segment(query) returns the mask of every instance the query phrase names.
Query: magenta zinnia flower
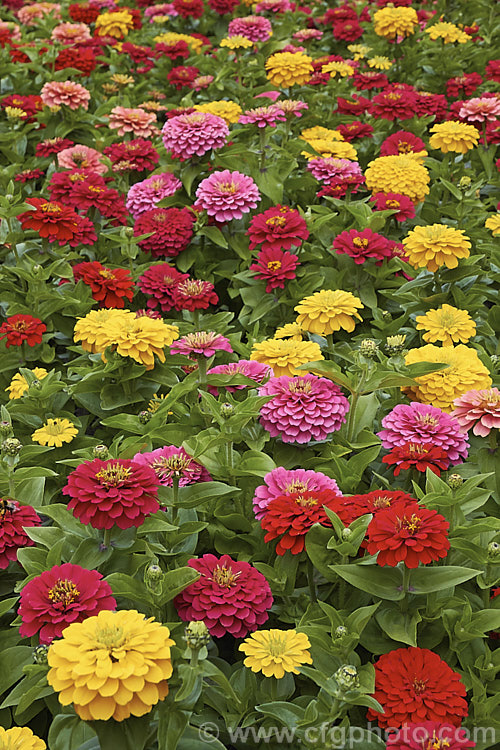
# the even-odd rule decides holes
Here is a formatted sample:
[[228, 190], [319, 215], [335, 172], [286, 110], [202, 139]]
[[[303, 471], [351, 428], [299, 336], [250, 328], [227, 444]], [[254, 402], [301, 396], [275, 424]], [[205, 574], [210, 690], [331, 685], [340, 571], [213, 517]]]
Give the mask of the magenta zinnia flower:
[[267, 250], [262, 249], [257, 257], [257, 262], [250, 265], [249, 270], [254, 272], [257, 278], [266, 281], [266, 293], [271, 293], [273, 289], [278, 288], [283, 289], [285, 285], [286, 280], [294, 279], [296, 276], [295, 270], [299, 264], [297, 256], [291, 253], [282, 251], [281, 249]]
[[126, 202], [126, 207], [132, 215], [135, 220], [144, 212], [155, 208], [157, 203], [164, 198], [173, 195], [183, 184], [169, 171], [153, 176], [132, 185], [128, 192]]
[[179, 617], [185, 621], [204, 621], [211, 635], [222, 638], [227, 632], [237, 638], [241, 638], [254, 631], [268, 619], [268, 611], [274, 602], [269, 585], [265, 577], [247, 562], [239, 562], [226, 555], [219, 558], [211, 554], [206, 554], [198, 559], [190, 559], [187, 565], [201, 573], [201, 577], [182, 591], [174, 600]]
[[190, 333], [176, 341], [171, 346], [169, 351], [173, 354], [182, 354], [193, 359], [200, 357], [210, 358], [218, 351], [224, 350], [229, 352], [233, 351], [227, 338], [214, 332], [201, 332]]
[[150, 297], [147, 302], [147, 308], [155, 308], [160, 306], [162, 311], [167, 312], [174, 307], [174, 303], [173, 292], [179, 283], [189, 278], [189, 274], [183, 274], [178, 271], [167, 263], [160, 263], [151, 266], [140, 276], [137, 283], [142, 292], [146, 295]]
[[349, 409], [349, 403], [338, 386], [326, 379], [309, 374], [296, 377], [283, 376], [272, 378], [258, 390], [260, 396], [273, 396], [261, 409], [261, 423], [272, 437], [279, 437], [284, 442], [306, 443], [323, 440], [331, 433], [338, 430], [346, 420], [346, 415]]
[[219, 300], [218, 296], [214, 290], [214, 285], [206, 280], [189, 279], [181, 281], [176, 285], [172, 293], [176, 310], [185, 310], [206, 309], [211, 305], [217, 304]]
[[332, 250], [336, 250], [336, 254], [345, 254], [352, 258], [356, 264], [362, 264], [368, 259], [373, 259], [380, 261], [393, 257], [391, 246], [387, 238], [382, 235], [374, 233], [371, 229], [367, 228], [361, 231], [354, 229], [342, 231], [334, 240]]
[[213, 114], [201, 112], [195, 112], [188, 114], [182, 114], [169, 119], [165, 123], [162, 129], [162, 137], [165, 148], [173, 157], [182, 160], [188, 159], [194, 155], [201, 156], [211, 150], [223, 147], [226, 143], [229, 132], [228, 126], [224, 119]]
[[167, 256], [174, 257], [187, 248], [193, 235], [194, 214], [186, 207], [181, 208], [171, 207], [169, 208], [157, 208], [145, 211], [136, 219], [134, 227], [134, 235], [139, 236], [149, 233], [154, 233], [139, 242], [139, 247], [146, 252], [150, 252], [153, 257]]
[[132, 460], [137, 463], [151, 468], [155, 473], [161, 485], [171, 487], [173, 484], [173, 478], [178, 478], [180, 487], [200, 482], [204, 482], [211, 481], [211, 477], [207, 470], [202, 465], [197, 462], [182, 448], [170, 445], [145, 453], [138, 453], [134, 455]]
[[22, 622], [19, 632], [22, 637], [31, 637], [38, 633], [40, 644], [49, 644], [55, 638], [61, 637], [63, 630], [73, 622], [81, 622], [87, 618], [95, 615], [102, 610], [115, 610], [116, 604], [111, 588], [98, 571], [86, 569], [76, 564], [66, 563], [61, 565], [57, 565], [30, 580], [22, 590], [18, 612]]
[[253, 500], [253, 508], [256, 518], [260, 520], [265, 515], [266, 509], [272, 499], [285, 495], [289, 495], [298, 492], [332, 490], [341, 498], [342, 494], [336, 481], [321, 472], [301, 469], [289, 470], [282, 467], [277, 467], [264, 476], [264, 484], [257, 487]]
[[243, 115], [239, 118], [238, 122], [242, 124], [252, 124], [256, 125], [260, 128], [263, 128], [267, 126], [276, 127], [278, 121], [286, 121], [286, 117], [284, 112], [279, 105], [273, 104], [272, 105], [259, 107], [245, 111]]
[[453, 403], [455, 407], [450, 416], [456, 419], [459, 424], [462, 431], [467, 431], [472, 428], [473, 434], [478, 436], [485, 437], [489, 435], [492, 428], [500, 429], [500, 390], [494, 387], [481, 390], [472, 390], [455, 399]]
[[430, 750], [443, 748], [443, 750], [468, 750], [476, 747], [476, 743], [471, 740], [466, 730], [444, 722], [434, 721], [424, 721], [416, 723], [407, 723], [396, 732], [389, 734], [387, 741], [387, 750], [421, 750], [425, 748]]
[[140, 526], [149, 515], [159, 510], [157, 495], [159, 480], [152, 469], [130, 460], [118, 459], [101, 460], [95, 459], [79, 465], [68, 477], [68, 481], [62, 492], [71, 497], [68, 508], [83, 524], [88, 524], [97, 529], [111, 529], [115, 524], [122, 529]]
[[236, 171], [223, 170], [214, 172], [200, 183], [196, 192], [197, 201], [194, 206], [199, 209], [206, 210], [209, 216], [213, 216], [218, 222], [225, 222], [235, 219], [239, 219], [246, 213], [255, 208], [260, 200], [260, 194], [256, 184], [251, 177]]
[[266, 41], [272, 36], [272, 27], [271, 23], [268, 19], [255, 15], [245, 16], [246, 17], [235, 18], [230, 21], [228, 28], [228, 36], [242, 36], [248, 38], [253, 42]]
[[452, 464], [462, 463], [468, 454], [468, 438], [461, 432], [459, 421], [449, 414], [436, 407], [412, 401], [409, 405], [403, 404], [396, 405], [388, 415], [382, 419], [382, 430], [377, 433], [382, 442], [383, 447], [390, 450], [397, 446], [402, 446], [406, 443], [428, 443], [443, 449]]
[[5, 497], [0, 499], [0, 569], [4, 569], [8, 567], [10, 562], [17, 560], [17, 550], [22, 547], [33, 546], [34, 542], [30, 539], [25, 530], [25, 527], [40, 526], [41, 520], [35, 510], [30, 506], [22, 506], [16, 501], [9, 498]]
[[254, 250], [258, 245], [262, 245], [262, 250], [268, 251], [277, 249], [290, 250], [292, 246], [300, 246], [302, 240], [307, 240], [309, 236], [306, 222], [300, 214], [298, 210], [278, 204], [259, 214], [254, 215], [251, 220], [247, 234], [250, 238], [249, 249]]
[[[274, 374], [271, 367], [256, 361], [242, 359], [236, 362], [218, 365], [207, 370], [207, 376], [212, 375], [242, 375], [250, 379], [259, 384]], [[224, 387], [228, 392], [232, 392], [250, 387], [249, 385], [237, 385], [213, 386], [209, 385], [208, 389], [214, 396], [218, 396], [218, 388]]]
[[319, 157], [308, 160], [307, 168], [317, 180], [328, 182], [335, 178], [340, 177], [344, 178], [352, 176], [356, 177], [360, 177], [362, 173], [358, 163], [346, 159], [331, 157]]

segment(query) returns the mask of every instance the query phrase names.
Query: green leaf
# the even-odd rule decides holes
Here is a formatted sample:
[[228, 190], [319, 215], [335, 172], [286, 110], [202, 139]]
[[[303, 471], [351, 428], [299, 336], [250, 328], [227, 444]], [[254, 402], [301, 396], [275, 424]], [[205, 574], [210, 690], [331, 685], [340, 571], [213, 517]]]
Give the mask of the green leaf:
[[82, 744], [95, 737], [95, 734], [88, 724], [75, 716], [66, 714], [59, 714], [54, 717], [50, 726], [48, 738], [48, 746], [53, 750], [78, 750]]
[[[221, 482], [200, 482], [195, 484], [189, 485], [179, 488], [178, 499], [176, 506], [184, 508], [195, 508], [212, 499], [241, 492], [240, 488], [228, 485]], [[164, 487], [160, 489], [159, 495], [160, 499], [166, 498], [167, 504], [172, 505], [174, 504], [172, 488]]]
[[159, 721], [157, 734], [158, 750], [177, 750], [178, 743], [184, 732], [188, 724], [192, 712], [180, 709], [164, 702], [159, 703]]
[[207, 226], [198, 231], [197, 235], [205, 236], [212, 242], [216, 245], [224, 248], [228, 248], [228, 243], [224, 235], [220, 229], [214, 226]]
[[19, 680], [23, 675], [24, 665], [32, 663], [32, 651], [31, 647], [25, 646], [16, 646], [3, 650], [0, 654], [0, 694], [3, 693]]
[[150, 606], [153, 602], [151, 596], [144, 584], [128, 575], [121, 573], [112, 573], [105, 579], [111, 587], [114, 596], [120, 596], [130, 600], [138, 604], [139, 608], [145, 602]]
[[430, 567], [426, 566], [411, 571], [410, 580], [410, 592], [415, 595], [426, 594], [451, 588], [473, 578], [482, 572], [470, 568], [454, 566]]
[[336, 366], [333, 362], [324, 360], [326, 361], [316, 361], [299, 365], [297, 369], [301, 370], [305, 370], [314, 374], [325, 377], [353, 392], [355, 388], [354, 384], [350, 378], [341, 372], [340, 368]]
[[415, 647], [417, 646], [417, 636], [416, 631], [417, 625], [422, 619], [418, 612], [413, 615], [407, 613], [403, 614], [399, 608], [385, 607], [376, 612], [375, 618], [382, 629], [391, 639]]
[[216, 724], [212, 722], [207, 722], [204, 724], [200, 724], [200, 729], [188, 726], [181, 738], [176, 750], [226, 750], [225, 746], [217, 739], [218, 733], [218, 728]]
[[301, 707], [294, 704], [282, 701], [274, 701], [274, 702], [262, 704], [255, 707], [257, 711], [280, 721], [285, 726], [291, 728], [295, 728], [300, 720], [302, 720], [304, 715], [304, 709]]
[[186, 566], [169, 571], [165, 574], [162, 583], [162, 593], [158, 600], [159, 607], [170, 601], [189, 585], [200, 578], [200, 573], [191, 567]]
[[398, 601], [404, 598], [402, 571], [397, 568], [384, 568], [377, 566], [372, 566], [354, 564], [350, 565], [329, 565], [332, 570], [349, 583], [359, 589], [380, 598], [392, 601]]

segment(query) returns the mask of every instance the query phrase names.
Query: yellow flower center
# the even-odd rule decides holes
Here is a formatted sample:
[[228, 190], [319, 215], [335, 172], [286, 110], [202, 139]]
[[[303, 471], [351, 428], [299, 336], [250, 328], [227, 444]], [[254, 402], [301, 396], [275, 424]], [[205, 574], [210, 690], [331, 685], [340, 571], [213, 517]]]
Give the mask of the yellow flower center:
[[311, 392], [312, 386], [310, 380], [302, 381], [298, 381], [290, 381], [288, 384], [289, 391], [293, 393], [307, 393]]
[[28, 326], [27, 322], [22, 320], [20, 320], [10, 324], [10, 327], [14, 330], [19, 332], [23, 332], [27, 330]]
[[302, 507], [311, 507], [315, 505], [319, 502], [315, 498], [311, 497], [305, 497], [302, 495], [298, 495], [300, 496], [296, 498], [296, 504]]
[[386, 201], [386, 206], [389, 208], [397, 209], [400, 208], [400, 202], [394, 199], [390, 199]]
[[399, 523], [399, 530], [406, 530], [411, 534], [415, 534], [419, 530], [421, 523], [421, 518], [416, 515], [417, 514], [413, 514], [409, 517], [405, 516], [401, 519], [398, 519]]
[[275, 271], [279, 270], [282, 266], [282, 265], [281, 261], [276, 260], [274, 261], [270, 261], [267, 263], [267, 267], [269, 271]]
[[185, 470], [189, 467], [192, 459], [181, 454], [174, 454], [170, 456], [164, 456], [154, 460], [151, 465], [151, 466], [161, 481], [171, 476], [180, 477]]
[[283, 216], [273, 216], [266, 220], [266, 224], [272, 227], [280, 226], [284, 226], [286, 222], [286, 218]]
[[380, 496], [373, 501], [373, 507], [377, 509], [388, 507], [391, 505], [390, 499], [386, 496]]
[[95, 637], [99, 644], [110, 650], [117, 648], [123, 645], [124, 636], [123, 633], [123, 628], [116, 626], [112, 626], [108, 627], [96, 628]]
[[362, 248], [366, 248], [368, 245], [368, 239], [359, 237], [355, 237], [353, 240], [353, 244], [355, 247]]
[[439, 420], [429, 414], [418, 414], [417, 416], [416, 414], [417, 421], [421, 422], [423, 425], [436, 426], [439, 424]]
[[129, 479], [132, 473], [131, 469], [118, 464], [113, 464], [96, 473], [96, 477], [104, 487], [117, 487], [120, 483]]
[[407, 142], [403, 141], [399, 141], [398, 144], [398, 151], [400, 154], [411, 153], [412, 149], [411, 145]]
[[236, 186], [234, 182], [230, 182], [221, 182], [218, 184], [218, 188], [220, 192], [224, 193], [233, 194], [236, 192]]
[[293, 481], [285, 487], [285, 492], [287, 493], [304, 492], [308, 490], [308, 486], [306, 482], [302, 482], [298, 480]]
[[426, 687], [426, 680], [418, 680], [416, 679], [413, 684], [414, 691], [418, 694], [420, 694], [424, 692]]
[[104, 278], [106, 279], [110, 279], [115, 277], [115, 275], [113, 271], [109, 269], [103, 269], [99, 270], [99, 275]]
[[242, 572], [233, 572], [231, 567], [221, 566], [223, 567], [217, 566], [213, 572], [213, 577], [214, 578], [210, 579], [222, 587], [228, 588], [232, 587], [240, 576]]
[[103, 191], [104, 193], [104, 188], [98, 187], [99, 186], [90, 185], [88, 189], [89, 189], [89, 191], [96, 194], [101, 194]]
[[68, 579], [58, 579], [53, 587], [48, 592], [48, 596], [52, 603], [61, 603], [65, 609], [69, 605], [80, 595], [80, 592], [72, 581]]
[[286, 631], [282, 631], [284, 632], [272, 633], [269, 634], [268, 647], [269, 654], [273, 657], [281, 657], [287, 649]]
[[202, 293], [203, 291], [204, 282], [200, 280], [189, 280], [180, 285], [179, 289], [183, 294], [190, 295], [196, 295]]
[[401, 94], [396, 92], [389, 92], [391, 93], [387, 94], [387, 98], [391, 100], [392, 101], [397, 101], [401, 99]]
[[49, 202], [41, 206], [41, 211], [45, 213], [52, 214], [56, 214], [61, 213], [62, 209], [62, 208], [55, 203], [51, 202]]
[[433, 737], [428, 740], [425, 750], [443, 750], [450, 747], [450, 743], [446, 740], [441, 740], [437, 738], [435, 732], [433, 732]]

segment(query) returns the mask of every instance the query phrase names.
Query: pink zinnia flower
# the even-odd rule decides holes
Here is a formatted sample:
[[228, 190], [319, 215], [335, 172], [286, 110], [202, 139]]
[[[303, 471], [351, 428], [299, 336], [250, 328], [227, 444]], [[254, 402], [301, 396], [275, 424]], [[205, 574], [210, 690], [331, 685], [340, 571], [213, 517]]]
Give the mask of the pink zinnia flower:
[[459, 111], [459, 117], [460, 117], [471, 123], [478, 122], [493, 121], [500, 116], [500, 100], [495, 97], [484, 97], [476, 97], [464, 102]]
[[155, 308], [159, 305], [162, 311], [167, 312], [174, 307], [173, 292], [180, 281], [188, 279], [190, 275], [181, 273], [167, 263], [160, 263], [149, 267], [139, 278], [137, 283], [142, 292], [151, 298], [147, 301], [147, 308]]
[[459, 424], [462, 431], [467, 431], [472, 428], [473, 434], [479, 436], [484, 437], [488, 436], [492, 429], [500, 429], [500, 389], [493, 387], [489, 389], [477, 390], [471, 390], [454, 400], [455, 409], [451, 412], [450, 416], [456, 419]]
[[[232, 376], [242, 375], [259, 384], [273, 375], [271, 367], [259, 362], [242, 359], [236, 362], [218, 365], [207, 370], [207, 376], [214, 375], [225, 375]], [[248, 383], [247, 384], [233, 385], [216, 386], [208, 385], [208, 390], [216, 397], [219, 392], [218, 388], [225, 388], [228, 392], [232, 392], [250, 387]]]
[[144, 212], [155, 208], [157, 203], [164, 198], [173, 195], [182, 185], [181, 181], [170, 172], [165, 172], [150, 177], [134, 184], [130, 188], [127, 195], [126, 206], [135, 220]]
[[186, 207], [180, 208], [173, 207], [169, 208], [155, 208], [140, 214], [135, 223], [134, 228], [135, 237], [150, 233], [154, 234], [138, 242], [140, 248], [146, 252], [150, 252], [154, 257], [165, 256], [175, 257], [188, 246], [193, 235], [194, 214]]
[[290, 250], [292, 246], [300, 246], [302, 240], [307, 240], [309, 236], [306, 222], [297, 210], [279, 204], [259, 214], [254, 215], [251, 220], [247, 234], [250, 238], [249, 249], [253, 250], [260, 244], [263, 251]]
[[338, 430], [346, 420], [346, 415], [349, 409], [349, 402], [337, 385], [326, 379], [309, 374], [296, 377], [282, 376], [272, 378], [259, 389], [259, 396], [271, 396], [271, 399], [260, 409], [262, 426], [270, 433], [271, 437], [279, 437], [284, 442], [305, 443], [324, 440], [331, 433]]
[[17, 501], [5, 497], [0, 499], [0, 569], [6, 569], [11, 561], [17, 560], [17, 552], [19, 548], [35, 545], [34, 544], [24, 528], [38, 526], [41, 524], [41, 520], [34, 508], [28, 505], [24, 506], [20, 505]]
[[446, 750], [469, 750], [476, 747], [476, 743], [470, 739], [466, 729], [458, 728], [452, 724], [436, 721], [423, 721], [415, 723], [407, 723], [395, 733], [388, 734], [386, 750], [421, 750], [426, 747], [430, 750], [442, 748]]
[[207, 211], [208, 216], [212, 216], [219, 222], [225, 222], [235, 219], [240, 219], [244, 214], [257, 207], [261, 197], [257, 186], [251, 177], [236, 171], [223, 170], [214, 172], [200, 183], [197, 189], [195, 207]]
[[280, 101], [279, 104], [280, 108], [284, 111], [286, 117], [290, 117], [294, 116], [298, 118], [302, 117], [302, 110], [308, 110], [308, 104], [300, 100], [285, 99]]
[[383, 447], [390, 450], [397, 446], [401, 446], [408, 442], [421, 443], [430, 443], [445, 450], [452, 464], [460, 463], [468, 456], [468, 439], [460, 430], [460, 425], [459, 421], [437, 407], [412, 401], [409, 405], [401, 404], [396, 405], [388, 415], [382, 419], [382, 430], [377, 433], [382, 442]]
[[201, 332], [190, 333], [176, 341], [170, 348], [171, 354], [182, 354], [192, 359], [199, 357], [211, 358], [218, 351], [222, 351], [233, 352], [229, 340], [225, 337], [214, 332]]
[[98, 151], [81, 143], [64, 149], [57, 154], [58, 165], [63, 169], [78, 170], [83, 172], [102, 175], [107, 172], [108, 167], [100, 161], [102, 154]]
[[172, 294], [174, 301], [174, 305], [177, 310], [186, 310], [193, 311], [197, 309], [206, 309], [211, 305], [217, 304], [219, 300], [218, 296], [214, 290], [214, 285], [208, 281], [193, 279], [188, 279], [179, 282], [173, 290]]
[[90, 98], [90, 91], [83, 86], [72, 81], [67, 81], [61, 82], [55, 81], [51, 81], [44, 84], [40, 93], [42, 101], [45, 106], [52, 107], [60, 106], [64, 105], [68, 107], [74, 111], [80, 107], [87, 111]]
[[295, 270], [299, 264], [297, 256], [291, 253], [283, 251], [279, 249], [262, 249], [257, 256], [257, 262], [250, 265], [249, 270], [253, 272], [257, 278], [266, 281], [266, 293], [270, 293], [277, 288], [284, 289], [286, 280], [294, 279], [296, 276]]
[[254, 15], [231, 19], [228, 28], [228, 36], [243, 36], [249, 39], [253, 42], [266, 41], [272, 36], [272, 25], [268, 19]]
[[205, 554], [201, 558], [188, 560], [188, 566], [200, 572], [201, 577], [182, 591], [174, 600], [174, 604], [181, 619], [185, 621], [203, 621], [213, 637], [221, 637], [229, 633], [235, 637], [241, 638], [254, 631], [268, 619], [268, 611], [274, 602], [269, 585], [265, 577], [247, 562], [239, 562], [226, 555], [219, 558], [211, 554]]
[[391, 210], [397, 210], [397, 213], [393, 215], [396, 221], [402, 222], [415, 217], [415, 206], [409, 197], [401, 194], [393, 193], [375, 193], [369, 200], [375, 202], [374, 211]]
[[190, 114], [182, 114], [167, 120], [162, 129], [162, 137], [164, 145], [167, 151], [171, 152], [172, 157], [182, 160], [188, 159], [194, 155], [201, 156], [211, 150], [223, 147], [226, 143], [229, 132], [228, 126], [224, 119], [213, 114], [201, 112], [194, 112]]
[[337, 177], [360, 176], [362, 171], [358, 163], [345, 159], [330, 157], [321, 158], [319, 157], [308, 160], [307, 168], [317, 180], [328, 182]]
[[139, 108], [127, 108], [120, 106], [112, 108], [109, 118], [109, 128], [116, 130], [118, 135], [122, 136], [131, 131], [137, 137], [149, 137], [153, 135], [157, 132], [156, 123], [156, 116], [155, 112], [148, 112]]
[[89, 26], [85, 23], [61, 23], [52, 30], [51, 39], [56, 41], [61, 44], [70, 45], [86, 41], [92, 38]]
[[173, 478], [178, 478], [180, 487], [200, 482], [206, 482], [212, 479], [206, 468], [197, 462], [182, 448], [171, 445], [148, 452], [135, 454], [132, 460], [137, 463], [150, 468], [154, 471], [161, 485], [173, 487]]
[[371, 258], [380, 261], [393, 257], [390, 245], [387, 238], [367, 228], [361, 231], [354, 229], [344, 231], [337, 236], [333, 243], [332, 251], [335, 250], [337, 254], [345, 254], [352, 258], [356, 264], [361, 264]]
[[277, 467], [264, 476], [264, 484], [256, 488], [253, 500], [253, 510], [258, 521], [264, 516], [269, 502], [275, 498], [284, 495], [289, 495], [298, 492], [331, 490], [337, 493], [340, 498], [342, 494], [336, 481], [323, 473], [310, 470], [299, 469], [289, 470], [282, 467]]
[[38, 2], [36, 3], [24, 5], [15, 12], [20, 22], [25, 26], [36, 26], [36, 20], [42, 19], [47, 15], [54, 19], [60, 20], [61, 16], [61, 6], [59, 3], [43, 2]]
[[286, 117], [284, 112], [279, 105], [273, 104], [272, 105], [259, 107], [245, 111], [243, 115], [239, 118], [238, 122], [242, 124], [255, 124], [258, 128], [263, 128], [267, 126], [276, 127], [278, 121], [286, 121]]

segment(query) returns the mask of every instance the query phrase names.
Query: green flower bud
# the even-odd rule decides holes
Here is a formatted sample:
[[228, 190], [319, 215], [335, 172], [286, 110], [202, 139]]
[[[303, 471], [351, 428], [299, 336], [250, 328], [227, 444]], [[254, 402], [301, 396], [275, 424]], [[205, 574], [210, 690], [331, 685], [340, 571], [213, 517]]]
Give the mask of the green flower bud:
[[93, 458], [95, 458], [103, 460], [107, 460], [109, 457], [109, 451], [106, 445], [102, 444], [93, 447]]
[[164, 574], [160, 566], [156, 564], [150, 564], [146, 570], [145, 575], [147, 581], [153, 582], [157, 582], [163, 579]]
[[455, 490], [459, 488], [460, 488], [463, 483], [463, 477], [456, 473], [452, 474], [448, 477], [448, 485], [449, 485], [451, 489]]
[[145, 425], [146, 424], [150, 421], [152, 417], [152, 413], [146, 410], [144, 410], [140, 412], [138, 416], [140, 423]]
[[208, 629], [204, 622], [200, 621], [191, 621], [186, 627], [184, 633], [184, 639], [189, 649], [198, 650], [209, 643], [210, 637]]
[[491, 542], [488, 546], [488, 559], [491, 561], [496, 561], [500, 562], [500, 544], [496, 542]]
[[38, 645], [33, 649], [32, 654], [32, 658], [34, 663], [43, 665], [48, 663], [47, 657], [49, 646], [47, 645]]
[[17, 439], [13, 437], [9, 437], [2, 442], [0, 448], [1, 453], [5, 455], [12, 456], [17, 456], [23, 447], [21, 442]]
[[221, 405], [221, 414], [224, 418], [228, 418], [232, 416], [233, 415], [235, 410], [233, 405], [227, 402]]
[[359, 353], [366, 357], [371, 358], [376, 356], [378, 349], [377, 343], [372, 339], [363, 339], [359, 347]]
[[345, 528], [342, 532], [342, 539], [344, 540], [348, 540], [352, 535], [352, 530], [349, 528]]
[[334, 636], [339, 639], [344, 637], [348, 634], [348, 630], [345, 626], [341, 625], [336, 628], [334, 632]]
[[2, 420], [1, 422], [0, 420], [0, 436], [5, 437], [7, 437], [11, 435], [12, 431], [12, 426], [10, 422], [6, 420]]
[[462, 176], [458, 183], [458, 187], [462, 190], [466, 190], [471, 187], [472, 182], [471, 178], [468, 176]]
[[37, 379], [36, 379], [34, 380], [33, 380], [30, 386], [30, 388], [32, 388], [38, 390], [41, 388], [41, 381]]
[[384, 320], [388, 322], [392, 320], [392, 315], [389, 311], [385, 310], [383, 311], [382, 312], [382, 316]]
[[352, 665], [344, 665], [335, 672], [334, 677], [341, 691], [347, 691], [359, 687], [359, 680], [356, 667]]

